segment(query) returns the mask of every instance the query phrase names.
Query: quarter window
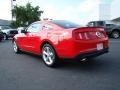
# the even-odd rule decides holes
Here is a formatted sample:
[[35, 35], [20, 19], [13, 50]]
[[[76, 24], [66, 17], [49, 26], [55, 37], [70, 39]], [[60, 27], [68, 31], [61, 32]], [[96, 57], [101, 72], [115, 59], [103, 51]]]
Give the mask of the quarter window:
[[45, 30], [50, 30], [54, 28], [50, 25], [48, 24], [45, 24], [44, 27]]

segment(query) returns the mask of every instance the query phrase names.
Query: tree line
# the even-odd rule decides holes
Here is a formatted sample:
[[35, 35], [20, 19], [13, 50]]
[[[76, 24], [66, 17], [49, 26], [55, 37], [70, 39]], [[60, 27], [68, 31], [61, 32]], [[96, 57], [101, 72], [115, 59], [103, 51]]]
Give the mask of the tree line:
[[38, 10], [41, 8], [38, 6], [34, 7], [30, 4], [32, 3], [27, 3], [26, 6], [21, 6], [15, 5], [13, 9], [12, 10], [12, 15], [13, 19], [11, 23], [11, 26], [15, 28], [18, 27], [25, 27], [32, 23], [33, 22], [40, 20], [42, 20], [40, 18], [42, 13], [44, 12], [42, 10]]

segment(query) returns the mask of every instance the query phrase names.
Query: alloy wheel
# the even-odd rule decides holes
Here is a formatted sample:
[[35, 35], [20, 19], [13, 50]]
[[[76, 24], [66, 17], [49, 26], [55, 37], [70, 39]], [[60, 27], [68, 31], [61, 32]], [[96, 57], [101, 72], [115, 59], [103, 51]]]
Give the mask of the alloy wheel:
[[4, 40], [8, 39], [6, 38], [6, 34], [3, 35], [3, 40]]
[[114, 31], [112, 34], [113, 38], [117, 39], [118, 37], [119, 39], [120, 35], [118, 31]]
[[44, 61], [47, 66], [53, 66], [55, 62], [55, 53], [51, 46], [47, 44], [43, 46], [42, 53], [42, 57]]
[[16, 42], [14, 40], [13, 46], [14, 52], [17, 53], [18, 52], [18, 48]]

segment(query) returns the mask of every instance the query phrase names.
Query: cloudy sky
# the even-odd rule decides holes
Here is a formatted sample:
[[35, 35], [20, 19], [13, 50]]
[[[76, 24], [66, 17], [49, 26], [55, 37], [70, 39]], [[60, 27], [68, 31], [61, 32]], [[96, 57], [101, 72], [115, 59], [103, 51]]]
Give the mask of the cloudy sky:
[[[114, 0], [17, 0], [13, 3], [16, 4], [20, 5], [24, 5], [28, 2], [29, 2], [34, 6], [38, 5], [39, 7], [40, 5], [40, 9], [44, 11], [44, 15], [43, 13], [42, 18], [46, 18], [59, 19], [63, 19], [70, 20], [75, 22], [84, 23], [88, 21], [89, 20], [94, 20], [98, 18], [98, 8], [99, 4], [104, 3], [109, 4]], [[9, 20], [11, 19], [11, 1], [9, 0], [0, 0], [0, 19], [4, 19]]]

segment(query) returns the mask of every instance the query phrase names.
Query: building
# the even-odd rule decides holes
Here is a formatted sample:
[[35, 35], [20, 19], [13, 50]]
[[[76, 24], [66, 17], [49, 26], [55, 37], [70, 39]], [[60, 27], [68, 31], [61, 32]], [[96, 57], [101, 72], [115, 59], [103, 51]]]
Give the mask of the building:
[[120, 12], [119, 9], [120, 11], [120, 7], [119, 3], [120, 5], [120, 0], [114, 0], [111, 4], [111, 20], [119, 24], [120, 24]]
[[114, 23], [119, 24], [120, 24], [120, 14], [119, 9], [120, 11], [120, 7], [119, 3], [120, 5], [120, 0], [114, 0], [110, 3], [99, 3], [97, 8], [95, 8], [96, 12], [96, 16], [91, 16], [88, 18], [92, 20], [87, 20], [90, 21], [103, 20], [112, 20]]
[[11, 22], [11, 21], [0, 19], [0, 26], [5, 25], [6, 26], [10, 26]]
[[111, 9], [110, 4], [108, 4], [102, 3], [104, 4], [100, 4], [99, 7], [99, 20], [110, 20], [111, 16], [111, 12], [110, 7]]
[[110, 20], [111, 18], [111, 13], [110, 15], [111, 11], [110, 7], [111, 5], [107, 3], [97, 3], [95, 7], [92, 9], [92, 13], [89, 13], [91, 14], [87, 17], [86, 21], [93, 21], [106, 20]]

